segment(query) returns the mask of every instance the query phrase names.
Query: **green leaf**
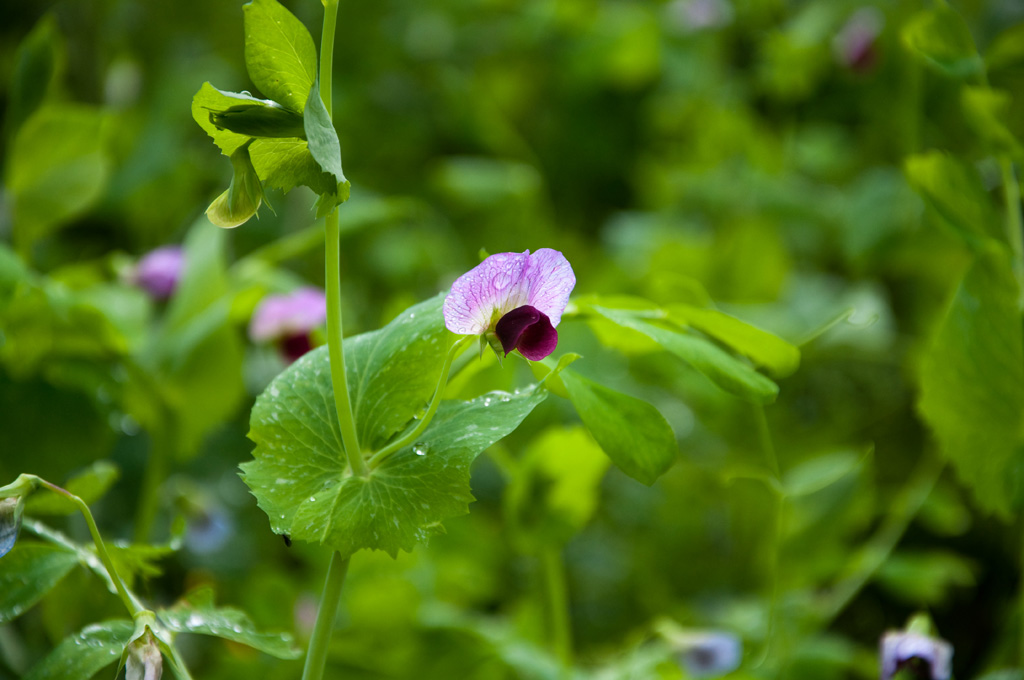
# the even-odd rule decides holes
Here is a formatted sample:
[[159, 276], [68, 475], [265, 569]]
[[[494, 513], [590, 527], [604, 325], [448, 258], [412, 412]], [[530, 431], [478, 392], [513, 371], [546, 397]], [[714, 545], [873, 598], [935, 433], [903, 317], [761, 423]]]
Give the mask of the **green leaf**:
[[857, 469], [863, 463], [865, 456], [849, 451], [838, 451], [816, 456], [798, 465], [787, 471], [783, 483], [783, 490], [788, 497], [797, 497], [811, 495], [827, 488]]
[[328, 173], [337, 185], [336, 190], [331, 193], [338, 196], [328, 211], [347, 198], [349, 183], [345, 177], [342, 169], [340, 144], [330, 116], [320, 96], [318, 81], [313, 83], [306, 106], [304, 122], [309, 151], [323, 172]]
[[902, 39], [905, 46], [925, 63], [940, 73], [955, 78], [966, 78], [984, 72], [984, 63], [977, 51], [972, 37], [965, 21], [956, 11], [945, 5], [917, 13], [903, 28]]
[[668, 319], [675, 323], [693, 328], [712, 337], [777, 376], [782, 377], [790, 375], [798, 369], [800, 360], [800, 352], [798, 348], [777, 336], [717, 310], [701, 308], [688, 305], [673, 305], [668, 308]]
[[[469, 490], [469, 465], [480, 452], [512, 431], [548, 393], [539, 387], [516, 395], [490, 394], [468, 402], [444, 402], [418, 442], [391, 455], [366, 478], [353, 478], [348, 472], [334, 405], [327, 348], [321, 348], [304, 356], [278, 377], [257, 400], [252, 416], [250, 437], [256, 442], [255, 460], [242, 465], [245, 481], [270, 519], [273, 530], [298, 539], [322, 543], [347, 555], [363, 548], [380, 549], [394, 555], [439, 530], [442, 519], [464, 513], [472, 497]], [[382, 329], [345, 340], [348, 381], [358, 429], [365, 450], [376, 450], [411, 421], [433, 394], [442, 361], [446, 334], [440, 311], [442, 295], [412, 307]]]
[[126, 645], [131, 641], [135, 628], [131, 621], [123, 620], [112, 620], [88, 626], [78, 633], [65, 639], [25, 676], [25, 680], [88, 680], [105, 667], [119, 660]]
[[999, 238], [1000, 222], [991, 207], [991, 203], [977, 173], [949, 155], [937, 151], [907, 157], [904, 167], [909, 183], [961, 238], [974, 248], [978, 248], [986, 237]]
[[1021, 316], [1017, 306], [1018, 291], [1007, 254], [1000, 248], [993, 247], [980, 254], [961, 283], [922, 360], [920, 373], [921, 389], [918, 406], [925, 420], [934, 431], [941, 451], [954, 465], [962, 481], [971, 487], [979, 506], [1009, 518], [1011, 493], [1008, 486], [1011, 470], [1020, 458], [1020, 448], [1024, 423], [1024, 341], [1022, 337]]
[[101, 110], [83, 105], [46, 105], [36, 111], [20, 128], [13, 141], [7, 165], [6, 180], [12, 203], [15, 237], [18, 243], [26, 245], [47, 235], [85, 210], [101, 195], [111, 170], [111, 161], [106, 149], [104, 129], [106, 116]]
[[[208, 82], [204, 82], [199, 91], [194, 95], [191, 107], [192, 118], [211, 138], [224, 155], [230, 157], [233, 153], [250, 139], [249, 135], [237, 133], [227, 129], [218, 128], [211, 118], [211, 113], [227, 110], [236, 105], [242, 100], [248, 101], [248, 96], [240, 93], [227, 92], [217, 89]], [[253, 98], [252, 101], [262, 101]]]
[[666, 350], [681, 358], [710, 379], [721, 388], [730, 393], [756, 403], [771, 403], [777, 395], [778, 387], [773, 381], [746, 364], [730, 355], [712, 342], [702, 337], [675, 331], [655, 325], [643, 318], [643, 312], [633, 312], [593, 305], [592, 310], [620, 326], [637, 331], [655, 341]]
[[1010, 129], [1009, 122], [1013, 115], [1011, 95], [1007, 92], [986, 87], [963, 87], [961, 94], [961, 101], [968, 120], [979, 135], [996, 154], [1006, 154], [1018, 160], [1024, 157], [1024, 149]]
[[1019, 23], [1008, 28], [995, 37], [986, 51], [985, 59], [989, 72], [1018, 65], [1024, 62], [1024, 23]]
[[628, 475], [646, 485], [651, 485], [675, 462], [678, 452], [674, 431], [658, 410], [647, 402], [600, 385], [566, 369], [559, 375], [579, 416], [597, 442], [615, 465]]
[[22, 542], [0, 560], [0, 623], [4, 623], [17, 617], [30, 608], [65, 577], [79, 561], [78, 554], [60, 547], [36, 543]]
[[976, 566], [972, 562], [953, 552], [943, 551], [915, 552], [901, 551], [891, 556], [880, 568], [877, 579], [881, 585], [902, 601], [918, 606], [931, 606], [940, 605], [947, 601], [954, 588], [968, 588], [974, 586]]
[[263, 95], [298, 113], [302, 113], [306, 98], [316, 77], [317, 59], [316, 49], [312, 37], [304, 25], [290, 12], [275, 0], [254, 0], [243, 6], [245, 37], [245, 59], [249, 77]]
[[57, 74], [64, 56], [64, 42], [59, 32], [55, 16], [50, 12], [42, 17], [18, 47], [14, 59], [14, 68], [11, 74], [5, 130], [8, 136], [14, 133], [27, 118], [42, 105], [57, 79]]
[[514, 528], [528, 540], [543, 544], [553, 542], [559, 545], [567, 541], [585, 526], [597, 508], [601, 481], [609, 465], [609, 460], [590, 434], [582, 427], [551, 427], [530, 443], [522, 460], [521, 467], [512, 478], [504, 499]]
[[302, 651], [294, 646], [294, 641], [288, 633], [267, 633], [258, 631], [255, 625], [244, 612], [233, 608], [219, 608], [214, 606], [212, 589], [205, 587], [191, 591], [173, 607], [157, 611], [158, 619], [169, 629], [178, 633], [188, 633], [214, 636], [244, 644], [281, 659], [295, 659], [302, 655]]

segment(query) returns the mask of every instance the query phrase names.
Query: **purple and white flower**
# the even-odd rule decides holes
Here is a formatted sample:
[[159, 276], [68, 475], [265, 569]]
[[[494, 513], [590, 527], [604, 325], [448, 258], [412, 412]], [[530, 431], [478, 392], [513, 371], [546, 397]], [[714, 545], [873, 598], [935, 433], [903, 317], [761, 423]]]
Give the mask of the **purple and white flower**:
[[184, 271], [185, 262], [183, 250], [178, 246], [166, 246], [154, 250], [145, 255], [138, 263], [131, 277], [132, 282], [146, 291], [156, 300], [167, 300], [175, 291]]
[[887, 632], [880, 640], [881, 680], [889, 680], [902, 670], [909, 670], [918, 677], [930, 680], [950, 680], [953, 647], [945, 640], [909, 630]]
[[443, 309], [446, 327], [455, 334], [495, 336], [506, 355], [516, 349], [529, 360], [535, 361], [545, 358], [555, 350], [558, 338], [555, 328], [560, 321], [576, 281], [571, 265], [559, 251], [543, 248], [531, 254], [529, 250], [522, 253], [500, 253], [489, 256], [480, 264], [456, 280], [444, 302]]
[[706, 631], [684, 631], [673, 638], [677, 650], [676, 659], [680, 666], [684, 668], [689, 676], [707, 678], [725, 675], [739, 668], [742, 656], [742, 643], [736, 635], [724, 631], [708, 630]]
[[311, 287], [303, 287], [289, 294], [269, 295], [262, 300], [251, 318], [249, 329], [250, 338], [255, 342], [276, 342], [286, 358], [293, 361], [312, 349], [312, 331], [322, 325], [327, 318], [326, 296], [322, 290]]
[[857, 73], [866, 73], [874, 67], [878, 57], [878, 41], [885, 22], [883, 14], [876, 7], [863, 7], [854, 13], [835, 36], [833, 40], [833, 52], [838, 63]]

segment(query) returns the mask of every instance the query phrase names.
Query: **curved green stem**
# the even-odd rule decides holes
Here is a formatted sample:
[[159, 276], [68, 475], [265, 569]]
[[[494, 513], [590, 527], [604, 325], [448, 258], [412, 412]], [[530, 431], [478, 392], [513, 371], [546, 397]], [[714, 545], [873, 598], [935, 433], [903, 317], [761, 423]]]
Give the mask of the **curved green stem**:
[[307, 653], [302, 680], [321, 680], [324, 671], [329, 643], [342, 589], [349, 565], [349, 558], [341, 558], [340, 552], [333, 552], [312, 635]]
[[39, 484], [50, 490], [63, 496], [73, 502], [84, 516], [97, 550], [97, 555], [107, 571], [111, 581], [114, 585], [120, 599], [133, 617], [145, 610], [128, 591], [118, 573], [106, 549], [104, 542], [89, 508], [87, 504], [79, 497], [58, 486], [38, 477], [35, 477]]
[[427, 427], [436, 413], [444, 393], [453, 360], [470, 344], [474, 336], [465, 336], [456, 342], [450, 349], [445, 359], [436, 389], [426, 413], [413, 430], [374, 454], [370, 460], [370, 467], [376, 467], [393, 454], [398, 451], [414, 443]]
[[[149, 540], [160, 507], [161, 487], [167, 475], [174, 452], [173, 434], [175, 430], [173, 426], [155, 428], [150, 434], [151, 438], [150, 450], [147, 459], [138, 503], [137, 516], [134, 537], [136, 542], [142, 543]], [[163, 422], [169, 420], [166, 415]]]

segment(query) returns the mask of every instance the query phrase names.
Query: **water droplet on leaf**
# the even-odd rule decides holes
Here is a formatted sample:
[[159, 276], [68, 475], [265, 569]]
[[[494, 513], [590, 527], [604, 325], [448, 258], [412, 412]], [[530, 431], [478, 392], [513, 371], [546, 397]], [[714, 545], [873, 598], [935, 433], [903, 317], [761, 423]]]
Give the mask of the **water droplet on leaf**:
[[418, 456], [425, 456], [428, 450], [426, 444], [422, 443], [416, 443], [413, 447], [413, 452]]

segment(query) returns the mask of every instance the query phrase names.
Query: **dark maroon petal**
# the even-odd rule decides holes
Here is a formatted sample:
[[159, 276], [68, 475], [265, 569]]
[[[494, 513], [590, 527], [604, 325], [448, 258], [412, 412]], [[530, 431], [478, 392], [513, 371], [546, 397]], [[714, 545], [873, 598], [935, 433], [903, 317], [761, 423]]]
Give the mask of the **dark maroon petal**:
[[551, 323], [549, 317], [532, 306], [526, 305], [505, 314], [495, 326], [495, 332], [506, 354], [517, 348], [523, 356], [532, 361], [543, 359], [554, 351], [558, 339], [557, 332]]
[[284, 356], [289, 362], [293, 362], [312, 349], [312, 343], [309, 333], [299, 333], [286, 336], [280, 340], [280, 347]]
[[540, 319], [541, 313], [534, 307], [526, 305], [510, 311], [500, 318], [495, 327], [495, 332], [502, 346], [506, 356], [518, 346], [520, 339], [526, 330]]

